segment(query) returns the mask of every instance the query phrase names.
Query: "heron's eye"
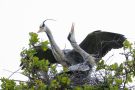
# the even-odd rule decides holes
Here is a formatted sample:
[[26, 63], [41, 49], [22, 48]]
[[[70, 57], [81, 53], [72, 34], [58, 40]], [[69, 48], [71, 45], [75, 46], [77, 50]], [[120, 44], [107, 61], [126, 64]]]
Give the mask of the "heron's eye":
[[41, 26], [42, 27], [46, 26], [45, 25], [44, 22]]
[[71, 37], [71, 33], [69, 33], [68, 37], [67, 37], [70, 42]]
[[40, 24], [40, 28], [46, 27], [45, 26], [44, 22], [41, 26]]

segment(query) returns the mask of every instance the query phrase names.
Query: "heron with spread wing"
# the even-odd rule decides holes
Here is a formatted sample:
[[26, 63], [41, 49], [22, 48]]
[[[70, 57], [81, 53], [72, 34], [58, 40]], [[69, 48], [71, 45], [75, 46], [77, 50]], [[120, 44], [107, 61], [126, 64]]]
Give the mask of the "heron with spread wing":
[[125, 39], [124, 35], [116, 33], [101, 31], [100, 30], [92, 32], [93, 33], [88, 34], [86, 38], [78, 45], [75, 40], [74, 35], [74, 25], [72, 25], [71, 30], [68, 36], [68, 40], [69, 40], [73, 48], [72, 50], [67, 49], [63, 50], [60, 50], [60, 49], [56, 43], [50, 30], [45, 24], [46, 19], [40, 26], [40, 30], [37, 32], [45, 32], [47, 35], [51, 45], [51, 48], [47, 48], [49, 49], [47, 51], [43, 51], [40, 46], [36, 46], [36, 48], [35, 48], [37, 52], [36, 56], [40, 58], [41, 59], [47, 59], [51, 62], [49, 63], [58, 63], [69, 67], [69, 66], [85, 62], [85, 61], [89, 61], [92, 66], [95, 62], [97, 62], [104, 56], [112, 49], [117, 49], [123, 47], [123, 42], [124, 42], [126, 38]]

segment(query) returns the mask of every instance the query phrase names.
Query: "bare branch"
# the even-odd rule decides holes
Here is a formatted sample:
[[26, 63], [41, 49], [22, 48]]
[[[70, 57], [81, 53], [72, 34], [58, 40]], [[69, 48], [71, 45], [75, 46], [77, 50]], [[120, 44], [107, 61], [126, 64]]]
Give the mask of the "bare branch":
[[18, 69], [11, 74], [8, 78], [9, 79], [10, 78], [22, 68], [20, 68]]

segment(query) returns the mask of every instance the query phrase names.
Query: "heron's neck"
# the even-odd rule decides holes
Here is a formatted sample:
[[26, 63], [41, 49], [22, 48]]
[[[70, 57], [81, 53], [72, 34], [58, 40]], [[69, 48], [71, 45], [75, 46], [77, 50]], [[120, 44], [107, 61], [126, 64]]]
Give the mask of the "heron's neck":
[[46, 33], [51, 44], [53, 47], [55, 44], [55, 47], [59, 48], [55, 41], [51, 32], [49, 29], [46, 29]]
[[90, 55], [84, 51], [77, 43], [75, 39], [74, 34], [71, 34], [70, 42], [75, 51], [81, 54], [82, 57], [86, 57], [86, 55]]
[[54, 55], [54, 56], [58, 62], [62, 64], [63, 65], [67, 66], [65, 62], [63, 61], [66, 59], [63, 52], [62, 52], [58, 46], [55, 41], [49, 28], [47, 26], [46, 28], [46, 33], [48, 37], [52, 48], [52, 52]]
[[71, 41], [70, 42], [75, 51], [77, 52], [83, 57], [84, 61], [89, 61], [92, 67], [93, 67], [94, 63], [95, 65], [94, 59], [91, 55], [84, 51], [76, 42], [75, 38], [74, 33], [71, 33], [71, 40], [70, 38]]

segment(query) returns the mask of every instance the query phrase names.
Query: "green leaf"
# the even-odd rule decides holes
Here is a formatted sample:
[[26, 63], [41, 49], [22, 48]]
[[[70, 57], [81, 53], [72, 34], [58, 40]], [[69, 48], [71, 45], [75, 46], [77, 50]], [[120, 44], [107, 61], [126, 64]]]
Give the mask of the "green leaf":
[[123, 43], [125, 49], [126, 48], [132, 49], [132, 43], [131, 43], [127, 40], [126, 39]]
[[61, 83], [67, 85], [71, 84], [70, 83], [70, 79], [67, 77], [62, 77], [61, 79]]
[[76, 90], [82, 90], [84, 89], [78, 86], [77, 86], [73, 89]]
[[127, 74], [127, 82], [132, 82], [132, 78], [131, 75]]
[[[94, 90], [92, 89], [97, 90], [96, 88], [89, 85], [84, 85], [83, 89], [84, 88], [83, 90]], [[101, 90], [101, 89], [100, 88], [100, 90]]]
[[48, 66], [50, 64], [48, 60], [44, 60], [46, 66]]
[[59, 88], [59, 82], [57, 80], [53, 80], [52, 79], [51, 84], [50, 86], [54, 89], [55, 88]]
[[124, 90], [128, 90], [129, 89], [125, 87]]
[[115, 81], [117, 85], [121, 85], [122, 83], [122, 79], [120, 78], [115, 78]]
[[118, 86], [114, 86], [113, 89], [114, 90], [119, 90]]
[[134, 59], [135, 57], [135, 49], [133, 49], [133, 53], [132, 51], [133, 54]]
[[41, 42], [41, 47], [45, 52], [48, 48], [48, 46], [49, 42], [47, 41], [43, 41], [45, 42]]
[[1, 81], [2, 82], [1, 86], [2, 90], [14, 90], [16, 85], [16, 84], [13, 80], [5, 79], [7, 78], [2, 78]]
[[29, 33], [30, 37], [29, 41], [30, 43], [29, 44], [33, 45], [37, 43], [39, 39], [38, 36], [39, 35], [33, 32], [31, 32]]
[[105, 69], [106, 67], [106, 63], [105, 65], [104, 60], [100, 60], [97, 65], [96, 71], [97, 70]]
[[33, 61], [32, 66], [35, 67], [33, 66], [39, 67], [40, 65], [38, 61], [39, 61], [38, 57], [33, 57]]
[[118, 64], [117, 63], [113, 63], [115, 64], [110, 65], [110, 67], [112, 70], [116, 70], [118, 68]]

